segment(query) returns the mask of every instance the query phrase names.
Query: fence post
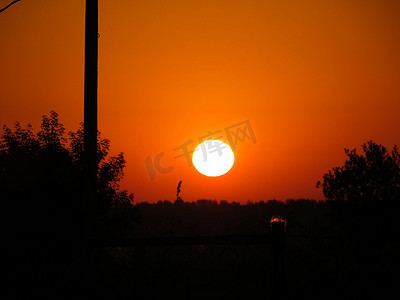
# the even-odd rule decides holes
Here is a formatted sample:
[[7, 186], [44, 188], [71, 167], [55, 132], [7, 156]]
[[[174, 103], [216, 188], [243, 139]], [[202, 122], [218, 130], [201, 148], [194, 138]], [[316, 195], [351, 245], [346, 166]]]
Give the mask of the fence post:
[[273, 268], [273, 279], [274, 299], [282, 299], [286, 298], [286, 276], [285, 253], [285, 221], [280, 217], [273, 217], [271, 220], [272, 242]]

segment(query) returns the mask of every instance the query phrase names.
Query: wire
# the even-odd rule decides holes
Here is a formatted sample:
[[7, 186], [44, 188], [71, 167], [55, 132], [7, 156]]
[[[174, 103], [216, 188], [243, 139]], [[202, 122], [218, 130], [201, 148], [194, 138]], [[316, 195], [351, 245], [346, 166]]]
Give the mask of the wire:
[[5, 7], [1, 9], [0, 8], [0, 13], [4, 11], [11, 6], [16, 3], [22, 0], [15, 0], [9, 4]]

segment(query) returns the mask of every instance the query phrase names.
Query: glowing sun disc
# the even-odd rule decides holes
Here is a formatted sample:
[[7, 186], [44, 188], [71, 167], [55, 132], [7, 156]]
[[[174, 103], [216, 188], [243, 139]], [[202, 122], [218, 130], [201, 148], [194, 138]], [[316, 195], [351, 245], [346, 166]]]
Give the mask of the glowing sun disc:
[[207, 176], [214, 177], [220, 176], [228, 172], [232, 167], [234, 163], [234, 156], [233, 152], [229, 146], [225, 143], [221, 141], [217, 140], [207, 140], [202, 143], [197, 147], [193, 153], [192, 161], [196, 169], [202, 174]]

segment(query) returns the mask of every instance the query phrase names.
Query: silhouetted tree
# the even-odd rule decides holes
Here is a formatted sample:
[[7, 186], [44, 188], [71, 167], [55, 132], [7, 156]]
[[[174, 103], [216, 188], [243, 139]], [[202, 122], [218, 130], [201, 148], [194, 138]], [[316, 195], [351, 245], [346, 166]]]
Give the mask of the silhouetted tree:
[[[97, 152], [98, 174], [98, 200], [102, 202], [101, 204], [106, 207], [132, 207], [134, 196], [126, 191], [119, 191], [119, 183], [123, 176], [123, 170], [126, 164], [123, 153], [122, 152], [115, 156], [109, 157], [106, 161], [106, 158], [109, 152], [110, 142], [108, 139], [100, 139], [100, 133], [98, 132]], [[83, 123], [81, 123], [77, 132], [69, 132], [71, 142], [69, 147], [69, 151], [73, 162], [77, 169], [83, 172], [84, 164], [83, 158], [84, 156], [84, 134]]]
[[[37, 231], [47, 232], [53, 228], [59, 232], [62, 228], [74, 226], [73, 223], [81, 212], [83, 196], [83, 123], [77, 132], [69, 132], [70, 144], [65, 136], [65, 128], [59, 121], [57, 112], [51, 111], [50, 116], [43, 116], [41, 130], [35, 135], [30, 124], [24, 130], [17, 121], [13, 130], [5, 125], [0, 141], [0, 190], [3, 207], [8, 208], [13, 213], [21, 214], [19, 219], [28, 222], [32, 221], [27, 229], [35, 224]], [[119, 190], [119, 182], [123, 176], [123, 170], [126, 164], [123, 153], [107, 158], [110, 144], [109, 140], [100, 138], [98, 133], [98, 153], [97, 158], [99, 163], [98, 178], [98, 198], [104, 208], [133, 206], [133, 194]]]
[[372, 283], [371, 279], [377, 273], [372, 266], [377, 257], [382, 257], [386, 254], [381, 242], [393, 236], [398, 235], [399, 225], [397, 217], [400, 197], [400, 159], [398, 150], [395, 145], [391, 153], [382, 145], [370, 141], [362, 145], [363, 154], [358, 154], [356, 150], [345, 149], [347, 158], [343, 166], [335, 167], [323, 176], [323, 183], [317, 183], [317, 187], [322, 187], [324, 194], [328, 200], [335, 200], [330, 203], [333, 214], [346, 229], [345, 232], [351, 240], [354, 267], [352, 274], [354, 287], [358, 291]]
[[230, 203], [229, 205], [228, 201], [224, 200], [221, 200], [219, 204], [220, 207], [229, 207]]
[[393, 149], [390, 154], [385, 147], [370, 141], [362, 146], [364, 154], [359, 155], [355, 149], [351, 150], [345, 148], [345, 152], [348, 157], [343, 166], [334, 168], [323, 176], [323, 182], [318, 182], [316, 187], [322, 187], [325, 197], [329, 200], [347, 200], [353, 203], [360, 203], [364, 204], [371, 203], [376, 203], [376, 201], [382, 201], [392, 203], [400, 198], [400, 156], [396, 145]]
[[218, 206], [218, 202], [216, 200], [206, 199], [198, 199], [200, 200], [196, 200], [196, 205], [202, 207], [216, 207]]

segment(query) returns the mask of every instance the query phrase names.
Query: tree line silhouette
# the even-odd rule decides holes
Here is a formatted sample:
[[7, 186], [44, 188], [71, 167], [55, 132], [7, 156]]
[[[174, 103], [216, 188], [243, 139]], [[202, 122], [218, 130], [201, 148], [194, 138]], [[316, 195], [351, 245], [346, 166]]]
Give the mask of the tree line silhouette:
[[272, 206], [289, 205], [293, 203], [309, 203], [316, 204], [319, 202], [326, 202], [326, 200], [308, 199], [287, 199], [284, 201], [273, 199], [266, 201], [262, 200], [254, 202], [249, 200], [245, 204], [235, 201], [230, 202], [226, 200], [222, 200], [218, 201], [214, 199], [200, 199], [190, 202], [186, 202], [180, 197], [174, 201], [166, 200], [160, 200], [154, 203], [150, 203], [145, 201], [135, 204], [138, 206], [175, 206], [200, 207], [218, 207], [222, 208], [233, 207], [242, 207], [246, 206], [250, 207], [257, 206]]

